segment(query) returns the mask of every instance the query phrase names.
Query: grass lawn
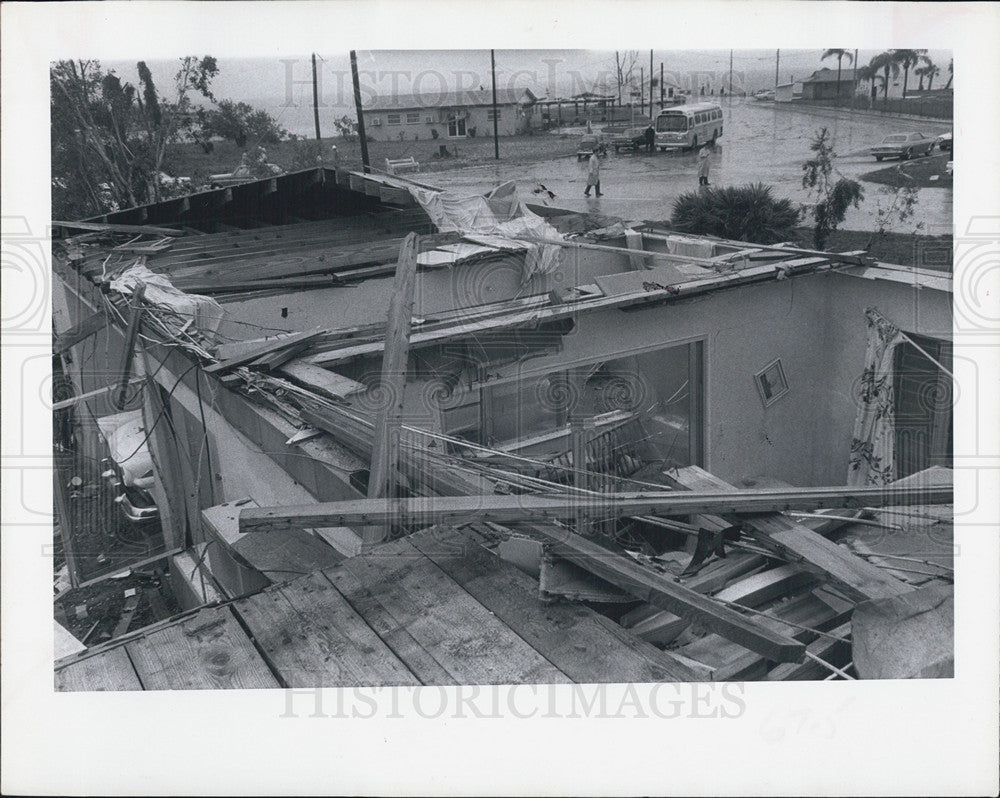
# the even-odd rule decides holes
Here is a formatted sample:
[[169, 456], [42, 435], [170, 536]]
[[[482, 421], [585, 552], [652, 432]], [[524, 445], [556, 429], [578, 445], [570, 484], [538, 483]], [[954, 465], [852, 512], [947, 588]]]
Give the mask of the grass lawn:
[[[399, 141], [368, 141], [370, 163], [375, 170], [385, 171], [385, 159], [413, 157], [420, 163], [421, 173], [438, 171], [491, 162], [494, 158], [494, 146], [492, 136], [457, 139], [428, 139]], [[198, 144], [176, 144], [169, 148], [165, 166], [169, 175], [190, 177], [195, 185], [207, 183], [209, 175], [231, 172], [239, 164], [242, 151], [232, 141], [216, 141], [212, 153], [205, 153]], [[535, 135], [503, 137], [499, 139], [501, 157], [508, 162], [513, 159], [521, 163], [527, 163], [571, 155], [577, 151], [581, 136], [540, 133]], [[300, 140], [265, 146], [269, 161], [289, 171], [315, 165], [315, 140]], [[360, 142], [347, 142], [337, 136], [321, 140], [325, 166], [334, 166], [332, 146], [337, 147], [337, 164], [344, 168], [361, 169]], [[447, 148], [448, 156], [441, 155], [441, 147]]]
[[951, 151], [909, 161], [900, 161], [893, 165], [863, 174], [860, 179], [865, 181], [897, 187], [934, 188], [944, 188], [951, 189], [953, 185], [953, 177], [945, 171], [945, 165], [952, 157]]

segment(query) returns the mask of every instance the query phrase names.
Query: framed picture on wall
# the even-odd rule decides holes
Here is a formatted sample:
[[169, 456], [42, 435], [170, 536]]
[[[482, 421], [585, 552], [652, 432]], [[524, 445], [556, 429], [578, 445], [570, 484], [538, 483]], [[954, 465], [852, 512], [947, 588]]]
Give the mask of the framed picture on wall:
[[785, 395], [790, 390], [784, 373], [780, 358], [776, 358], [755, 375], [755, 380], [762, 402], [765, 407], [769, 406]]

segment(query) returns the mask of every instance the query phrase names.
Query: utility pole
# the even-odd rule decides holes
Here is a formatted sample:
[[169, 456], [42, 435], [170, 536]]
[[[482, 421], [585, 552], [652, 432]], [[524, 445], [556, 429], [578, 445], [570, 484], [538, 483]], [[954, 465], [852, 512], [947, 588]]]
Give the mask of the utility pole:
[[491, 51], [492, 94], [493, 124], [495, 160], [499, 160], [498, 126], [496, 81], [495, 70], [495, 53], [492, 48]]
[[660, 110], [662, 110], [664, 106], [664, 65], [662, 61], [660, 64]]
[[621, 107], [622, 98], [621, 100], [622, 78], [621, 69], [618, 50], [615, 52], [616, 62], [616, 73], [618, 93], [618, 106]]
[[729, 77], [729, 92], [730, 98], [732, 97], [733, 87], [733, 51], [731, 48], [730, 54]]
[[314, 112], [315, 134], [317, 142], [321, 141], [320, 123], [318, 105], [318, 86], [317, 71], [316, 54], [312, 53], [312, 60], [313, 95], [314, 107]]
[[[858, 49], [856, 48], [854, 52], [854, 57], [852, 69], [852, 98], [856, 95], [858, 83], [857, 76], [858, 64], [857, 60], [858, 58]], [[838, 88], [838, 97], [839, 95], [839, 86]]]
[[645, 113], [644, 99], [645, 101], [644, 84], [644, 68], [640, 66], [640, 85], [639, 89], [640, 99], [640, 115]]
[[350, 50], [350, 56], [354, 94], [362, 158], [363, 170], [366, 174], [370, 172], [370, 164], [365, 131], [360, 89], [359, 76], [357, 62], [356, 51]]
[[780, 53], [780, 48], [776, 52], [775, 82], [775, 92], [779, 84], [779, 75]]
[[652, 118], [653, 110], [653, 81], [654, 72], [653, 49], [650, 49], [650, 76], [649, 99], [649, 109], [650, 115]]

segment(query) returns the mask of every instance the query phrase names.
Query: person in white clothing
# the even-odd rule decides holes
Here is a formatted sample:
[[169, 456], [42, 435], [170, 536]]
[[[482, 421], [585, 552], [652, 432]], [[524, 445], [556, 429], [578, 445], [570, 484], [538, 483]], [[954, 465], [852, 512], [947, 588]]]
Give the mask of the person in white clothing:
[[595, 187], [595, 195], [598, 197], [602, 196], [600, 180], [600, 165], [596, 147], [590, 156], [588, 163], [588, 170], [587, 185], [585, 191], [585, 196], [590, 196], [591, 187]]

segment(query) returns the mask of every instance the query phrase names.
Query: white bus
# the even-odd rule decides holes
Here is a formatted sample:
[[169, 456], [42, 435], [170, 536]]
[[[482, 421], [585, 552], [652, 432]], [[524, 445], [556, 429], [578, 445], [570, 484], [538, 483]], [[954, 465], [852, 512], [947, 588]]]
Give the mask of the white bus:
[[696, 148], [707, 143], [715, 141], [723, 135], [723, 113], [720, 105], [713, 103], [697, 103], [678, 106], [663, 110], [657, 116], [655, 122], [655, 144], [660, 150]]

